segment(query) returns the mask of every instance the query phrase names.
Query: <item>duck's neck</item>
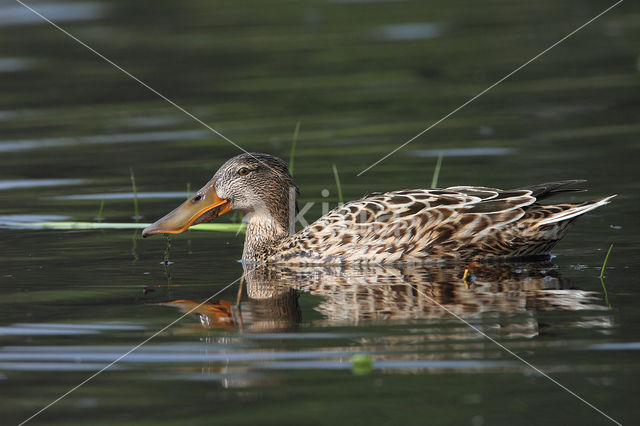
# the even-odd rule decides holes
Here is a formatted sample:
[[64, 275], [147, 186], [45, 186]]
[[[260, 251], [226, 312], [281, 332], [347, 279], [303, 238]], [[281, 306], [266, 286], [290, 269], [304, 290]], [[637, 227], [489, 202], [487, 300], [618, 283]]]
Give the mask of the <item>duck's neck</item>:
[[288, 217], [276, 217], [271, 213], [255, 211], [247, 214], [248, 222], [245, 236], [244, 249], [242, 259], [245, 262], [265, 262], [275, 245], [281, 240], [289, 236]]

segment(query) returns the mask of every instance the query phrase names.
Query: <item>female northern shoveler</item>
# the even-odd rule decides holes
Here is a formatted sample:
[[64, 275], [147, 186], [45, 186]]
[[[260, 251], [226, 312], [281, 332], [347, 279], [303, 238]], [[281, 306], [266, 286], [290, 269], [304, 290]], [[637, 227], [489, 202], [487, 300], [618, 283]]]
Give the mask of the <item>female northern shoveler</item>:
[[243, 256], [244, 262], [315, 264], [419, 262], [460, 259], [511, 258], [544, 255], [563, 237], [572, 222], [579, 216], [607, 203], [613, 196], [575, 204], [541, 205], [537, 201], [559, 193], [579, 191], [565, 187], [584, 181], [574, 180], [546, 183], [507, 191], [483, 187], [459, 186], [442, 189], [416, 189], [371, 194], [359, 200], [349, 202], [338, 207], [297, 233], [292, 225], [297, 211], [295, 201], [298, 190], [283, 160], [267, 154], [246, 153], [228, 160], [206, 185], [180, 206], [144, 230], [143, 237], [161, 233], [181, 233], [192, 225], [204, 222], [233, 210], [243, 211], [248, 218]]

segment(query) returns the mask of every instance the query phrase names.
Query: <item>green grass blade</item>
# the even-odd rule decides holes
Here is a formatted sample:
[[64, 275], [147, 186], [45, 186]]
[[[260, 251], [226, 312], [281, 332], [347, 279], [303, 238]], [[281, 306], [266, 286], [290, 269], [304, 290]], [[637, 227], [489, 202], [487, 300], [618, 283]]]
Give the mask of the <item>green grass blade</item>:
[[94, 219], [99, 222], [100, 222], [104, 220], [104, 218], [102, 215], [104, 207], [104, 199], [102, 199], [100, 205], [98, 213], [96, 218]]
[[605, 258], [601, 269], [600, 278], [603, 278], [604, 276], [605, 269], [608, 262], [609, 257], [613, 247], [613, 244], [611, 244], [608, 250]]
[[289, 161], [289, 172], [293, 177], [294, 169], [294, 165], [295, 153], [300, 127], [301, 122], [297, 122], [294, 132], [293, 137], [292, 144]]
[[340, 204], [344, 204], [343, 198], [342, 189], [338, 172], [337, 168], [335, 164], [332, 164], [333, 171], [334, 177], [336, 184], [338, 195], [339, 202]]
[[[0, 223], [0, 228], [17, 229], [31, 229], [42, 230], [46, 229], [61, 230], [82, 230], [105, 229], [143, 229], [151, 224], [145, 223], [110, 223], [61, 221], [59, 222], [4, 222]], [[222, 223], [205, 223], [190, 227], [191, 230], [204, 231], [235, 232], [243, 228], [242, 224]]]
[[441, 153], [440, 153], [437, 160], [433, 175], [431, 184], [431, 188], [436, 188], [438, 183], [439, 176], [443, 158], [443, 154]]

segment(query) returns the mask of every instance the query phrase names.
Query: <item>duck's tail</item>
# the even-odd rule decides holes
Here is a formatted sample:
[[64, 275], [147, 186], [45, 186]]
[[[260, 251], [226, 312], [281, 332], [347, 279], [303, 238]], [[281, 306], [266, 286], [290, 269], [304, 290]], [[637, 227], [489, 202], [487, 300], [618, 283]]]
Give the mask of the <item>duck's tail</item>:
[[568, 188], [566, 187], [587, 182], [586, 180], [578, 179], [550, 182], [518, 188], [518, 190], [528, 190], [532, 192], [531, 195], [535, 197], [539, 200], [558, 194], [572, 192], [584, 192], [587, 190], [583, 189]]
[[543, 219], [537, 222], [537, 226], [549, 225], [555, 223], [567, 221], [573, 219], [601, 206], [608, 204], [612, 198], [618, 195], [616, 194], [597, 200], [589, 201], [571, 206], [556, 213], [554, 213]]

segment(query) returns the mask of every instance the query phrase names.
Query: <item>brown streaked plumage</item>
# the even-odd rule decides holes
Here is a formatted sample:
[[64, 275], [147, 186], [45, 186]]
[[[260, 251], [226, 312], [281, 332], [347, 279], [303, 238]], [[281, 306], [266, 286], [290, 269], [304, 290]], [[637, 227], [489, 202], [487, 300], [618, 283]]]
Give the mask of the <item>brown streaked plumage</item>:
[[544, 255], [563, 237], [572, 222], [581, 215], [607, 203], [613, 196], [598, 200], [572, 204], [541, 205], [539, 201], [556, 194], [578, 191], [567, 187], [585, 181], [573, 180], [547, 183], [509, 190], [482, 187], [458, 186], [442, 189], [414, 189], [371, 194], [359, 200], [349, 202], [331, 211], [298, 233], [290, 233], [290, 219], [295, 216], [295, 198], [298, 191], [284, 161], [268, 154], [248, 153], [234, 157], [221, 167], [210, 182], [182, 205], [143, 231], [143, 236], [182, 232], [193, 224], [203, 222], [232, 210], [240, 210], [249, 217], [242, 259], [246, 262], [312, 264], [423, 262], [427, 261], [514, 258]]

